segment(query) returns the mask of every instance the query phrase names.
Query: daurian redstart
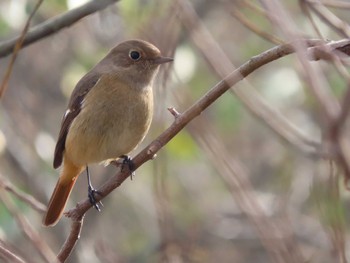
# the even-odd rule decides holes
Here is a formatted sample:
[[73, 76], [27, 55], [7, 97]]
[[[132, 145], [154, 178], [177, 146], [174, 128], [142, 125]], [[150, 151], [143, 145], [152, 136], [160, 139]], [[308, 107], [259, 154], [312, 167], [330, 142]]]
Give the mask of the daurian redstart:
[[138, 40], [131, 40], [120, 43], [116, 46], [90, 71], [78, 82], [71, 96], [66, 113], [63, 118], [55, 150], [53, 166], [57, 168], [62, 164], [61, 173], [48, 205], [47, 211], [43, 219], [44, 226], [54, 226], [61, 217], [69, 196], [79, 174], [90, 164], [117, 159], [130, 153], [144, 138], [150, 126], [153, 113], [153, 101], [152, 86], [160, 64], [172, 61], [174, 59], [161, 56], [159, 49], [146, 41]]

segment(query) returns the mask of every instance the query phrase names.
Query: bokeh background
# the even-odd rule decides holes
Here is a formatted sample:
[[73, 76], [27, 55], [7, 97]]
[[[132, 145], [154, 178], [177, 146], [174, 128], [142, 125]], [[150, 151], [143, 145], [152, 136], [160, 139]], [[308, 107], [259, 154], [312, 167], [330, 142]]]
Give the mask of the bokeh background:
[[[341, 170], [331, 161], [320, 157], [312, 143], [321, 143], [327, 121], [305, 78], [305, 73], [300, 61], [294, 54], [264, 66], [225, 94], [181, 132], [159, 152], [156, 159], [141, 166], [132, 180], [128, 180], [103, 200], [104, 208], [100, 213], [92, 209], [86, 214], [80, 240], [67, 262], [232, 262], [239, 263], [258, 262], [346, 262], [348, 251], [349, 192], [345, 190]], [[181, 113], [193, 104], [228, 73], [254, 56], [280, 43], [294, 39], [293, 31], [301, 37], [337, 40], [346, 37], [349, 20], [349, 1], [311, 1], [187, 0], [123, 0], [23, 49], [16, 60], [7, 90], [1, 100], [0, 121], [0, 174], [2, 183], [0, 199], [0, 244], [5, 244], [28, 262], [45, 262], [37, 245], [29, 239], [18, 222], [18, 214], [24, 218], [56, 254], [70, 231], [70, 220], [63, 217], [54, 229], [41, 227], [42, 214], [4, 189], [4, 182], [8, 182], [46, 205], [60, 172], [52, 167], [53, 153], [62, 118], [71, 92], [78, 80], [118, 42], [133, 38], [145, 39], [157, 45], [165, 56], [174, 56], [175, 62], [162, 68], [155, 86], [156, 109], [151, 129], [144, 142], [132, 155], [134, 155], [166, 129], [175, 119], [166, 109], [173, 106]], [[36, 0], [0, 0], [0, 40], [4, 41], [20, 34], [29, 15], [35, 5]], [[331, 62], [311, 62], [311, 67], [317, 67], [320, 79], [340, 102], [347, 87], [347, 80]], [[31, 22], [33, 26], [81, 5], [84, 1], [68, 0], [43, 1]], [[290, 124], [306, 139], [289, 140], [270, 127], [269, 123], [276, 120], [277, 115]], [[98, 187], [116, 172], [115, 168], [92, 165], [91, 170], [94, 185]], [[86, 176], [82, 175], [75, 186], [67, 208], [71, 208], [87, 196]], [[0, 58], [0, 78], [4, 78], [11, 56]], [[343, 24], [336, 30], [327, 19], [336, 16]], [[272, 110], [262, 118], [258, 113], [263, 113], [266, 106]], [[281, 18], [289, 23], [287, 28], [278, 23]], [[10, 202], [15, 211], [9, 211]]]

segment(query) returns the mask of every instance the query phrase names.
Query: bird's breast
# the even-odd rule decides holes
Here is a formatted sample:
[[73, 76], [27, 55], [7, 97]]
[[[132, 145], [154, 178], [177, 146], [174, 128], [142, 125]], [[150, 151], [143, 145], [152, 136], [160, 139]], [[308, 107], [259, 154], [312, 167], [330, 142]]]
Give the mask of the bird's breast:
[[86, 96], [83, 102], [81, 111], [72, 123], [67, 136], [66, 145], [66, 153], [74, 163], [84, 165], [90, 163], [101, 162], [108, 159], [114, 159], [133, 150], [143, 139], [149, 128], [152, 119], [153, 111], [153, 96], [151, 86], [146, 86], [142, 89], [132, 87], [118, 80], [118, 78], [111, 76], [103, 76]]

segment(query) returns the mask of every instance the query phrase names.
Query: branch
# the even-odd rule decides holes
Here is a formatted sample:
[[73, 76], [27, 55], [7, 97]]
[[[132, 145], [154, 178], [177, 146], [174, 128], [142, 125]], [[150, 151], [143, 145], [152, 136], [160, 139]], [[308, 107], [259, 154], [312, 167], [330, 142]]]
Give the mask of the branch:
[[[44, 22], [30, 29], [27, 34], [23, 40], [22, 48], [32, 43], [41, 39], [49, 36], [59, 31], [65, 27], [68, 27], [78, 21], [82, 18], [103, 9], [112, 4], [120, 0], [91, 0], [91, 1], [77, 8], [71, 10], [63, 14], [59, 15]], [[17, 41], [19, 40], [19, 36], [15, 38], [0, 43], [0, 57], [4, 57], [12, 53]]]
[[45, 262], [54, 262], [55, 255], [48, 245], [34, 228], [23, 214], [16, 206], [13, 200], [7, 196], [9, 194], [3, 191], [0, 191], [0, 198], [7, 209], [16, 221], [19, 228], [23, 233], [25, 237], [29, 240], [39, 253], [42, 258]]
[[21, 49], [23, 42], [24, 39], [27, 33], [32, 19], [39, 8], [43, 1], [44, 0], [39, 0], [28, 18], [24, 28], [23, 29], [21, 34], [15, 44], [15, 46], [13, 52], [12, 57], [8, 66], [3, 80], [0, 86], [0, 97], [2, 97], [7, 88], [8, 85], [7, 85], [10, 78], [13, 67], [18, 54], [20, 49]]
[[317, 16], [329, 26], [336, 32], [343, 37], [349, 37], [350, 35], [350, 26], [344, 21], [339, 18], [328, 9], [322, 4], [320, 2], [316, 3], [312, 3], [308, 0], [304, 0]]
[[0, 242], [0, 258], [1, 258], [7, 262], [18, 263], [25, 263], [26, 261], [24, 260], [4, 246], [3, 242]]
[[243, 15], [242, 11], [241, 13], [242, 8], [236, 8], [239, 7], [244, 7], [242, 6], [246, 4], [244, 1], [241, 5], [239, 1], [238, 3], [238, 7], [235, 2], [230, 1], [226, 1], [226, 5], [229, 12], [244, 26], [254, 33], [267, 41], [277, 45], [280, 44], [284, 43], [284, 41], [280, 39], [276, 36], [268, 32], [257, 27], [250, 19]]
[[32, 207], [35, 210], [40, 213], [44, 213], [46, 210], [46, 206], [37, 200], [31, 195], [25, 193], [19, 189], [10, 182], [7, 180], [0, 174], [0, 188], [2, 188], [7, 191], [11, 193], [15, 196], [20, 200]]
[[60, 262], [66, 262], [64, 261], [68, 258], [72, 251], [80, 236], [81, 231], [83, 222], [83, 218], [80, 219], [72, 222], [70, 234], [69, 235], [61, 249], [57, 257], [57, 258], [59, 261]]
[[338, 0], [308, 0], [309, 3], [314, 4], [322, 4], [322, 5], [334, 8], [343, 9], [350, 9], [350, 3], [345, 0], [346, 1]]
[[296, 263], [305, 262], [299, 247], [295, 245], [295, 242], [293, 230], [287, 229], [289, 225], [273, 216], [268, 215], [260, 202], [252, 183], [250, 180], [251, 176], [247, 172], [243, 164], [237, 157], [230, 153], [222, 140], [217, 135], [218, 133], [208, 119], [203, 116], [195, 124], [191, 123], [185, 128], [193, 139], [201, 149], [207, 160], [213, 160], [212, 164], [225, 184], [228, 190], [232, 196], [235, 202], [250, 223], [254, 226], [263, 246], [271, 258], [271, 262], [280, 263]]
[[[201, 98], [183, 113], [178, 113], [172, 125], [167, 129], [158, 137], [133, 158], [133, 162], [135, 165], [135, 170], [146, 162], [153, 159], [157, 152], [182, 130], [185, 126], [207, 108], [234, 85], [259, 68], [271, 62], [294, 52], [293, 45], [289, 44], [284, 44], [270, 49], [251, 59], [218, 83]], [[96, 201], [100, 201], [123, 183], [131, 173], [125, 170], [122, 172], [118, 172], [107, 180], [98, 191], [102, 194], [97, 196]], [[75, 208], [69, 210], [65, 215], [73, 220], [73, 225], [81, 221], [84, 215], [91, 207], [90, 199], [87, 199], [78, 203]], [[350, 56], [350, 40], [343, 40], [343, 42], [332, 42], [326, 45], [332, 50], [342, 50], [346, 55]], [[72, 251], [75, 243], [71, 242], [66, 242], [60, 251]], [[308, 40], [307, 42], [310, 48], [324, 42], [319, 40]], [[72, 232], [68, 238], [77, 241], [79, 234], [75, 234], [76, 238], [72, 238]], [[57, 258], [62, 257], [61, 252]], [[72, 225], [72, 229], [75, 229]]]

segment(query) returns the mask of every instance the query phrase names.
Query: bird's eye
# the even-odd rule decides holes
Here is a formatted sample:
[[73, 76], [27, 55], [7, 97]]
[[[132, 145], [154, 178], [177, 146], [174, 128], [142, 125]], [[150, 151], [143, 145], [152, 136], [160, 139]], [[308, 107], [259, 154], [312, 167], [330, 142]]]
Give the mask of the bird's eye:
[[140, 52], [136, 51], [130, 51], [129, 56], [132, 60], [136, 61], [140, 59], [141, 57]]

